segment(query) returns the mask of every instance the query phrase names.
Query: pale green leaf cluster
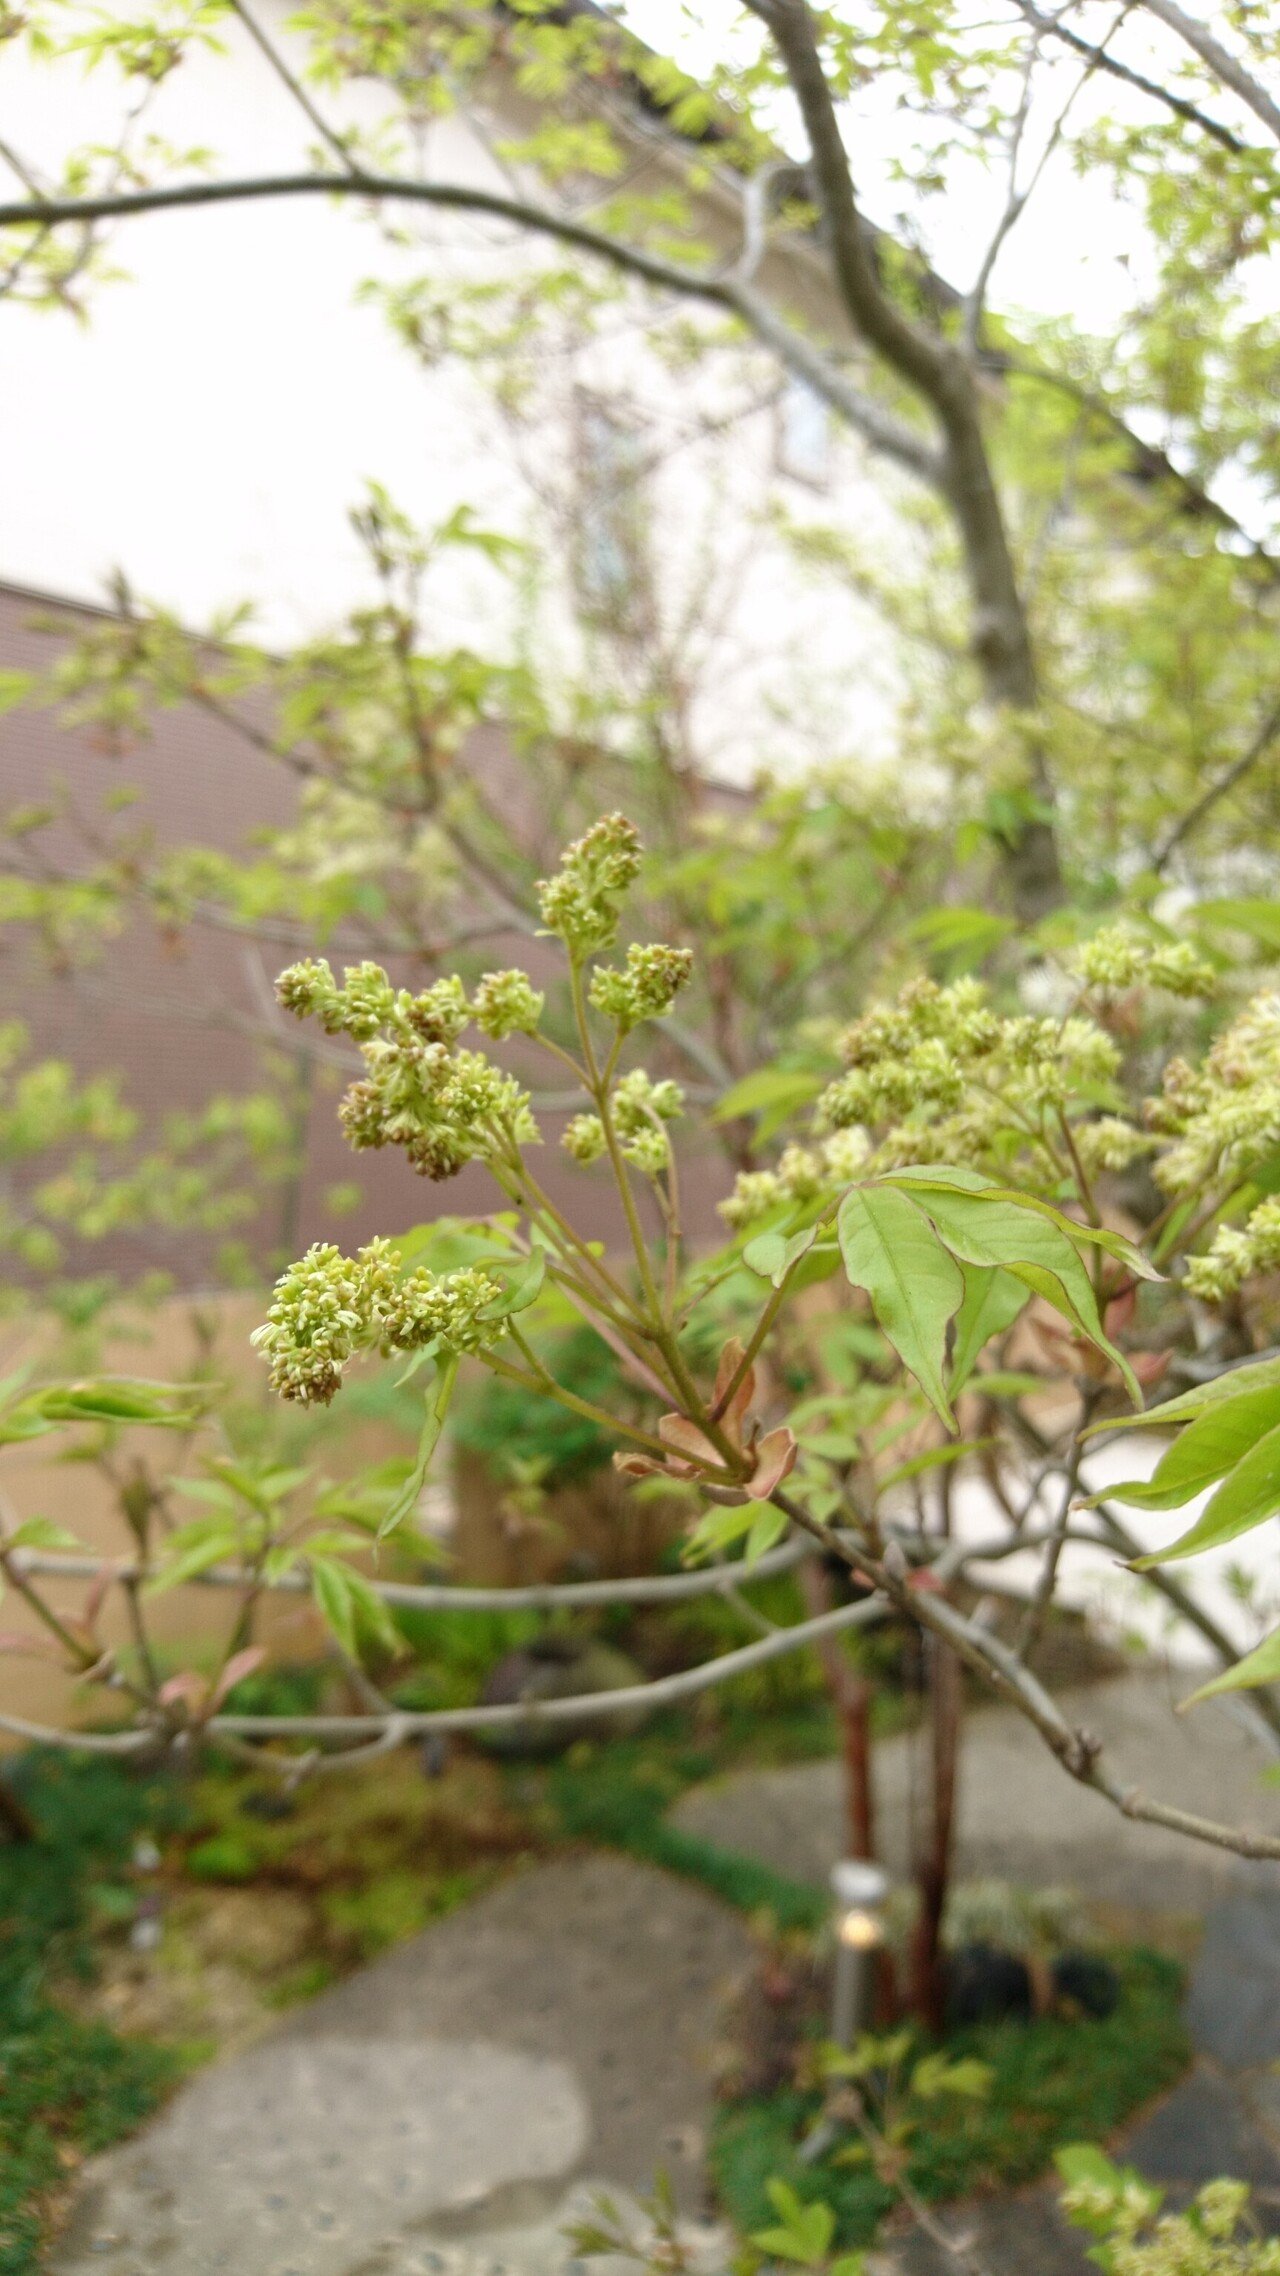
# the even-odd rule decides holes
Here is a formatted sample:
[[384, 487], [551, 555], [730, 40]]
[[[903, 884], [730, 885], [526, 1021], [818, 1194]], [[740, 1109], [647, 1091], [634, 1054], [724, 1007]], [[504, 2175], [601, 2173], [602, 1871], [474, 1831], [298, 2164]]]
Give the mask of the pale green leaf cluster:
[[1280, 2268], [1280, 2240], [1262, 2237], [1251, 2218], [1250, 2189], [1243, 2183], [1223, 2178], [1204, 2185], [1181, 2213], [1163, 2213], [1164, 2192], [1141, 2179], [1133, 2169], [1121, 2169], [1092, 2145], [1071, 2145], [1059, 2151], [1055, 2161], [1065, 2186], [1060, 2200], [1068, 2219], [1096, 2240], [1090, 2256], [1108, 2276], [1276, 2276]]

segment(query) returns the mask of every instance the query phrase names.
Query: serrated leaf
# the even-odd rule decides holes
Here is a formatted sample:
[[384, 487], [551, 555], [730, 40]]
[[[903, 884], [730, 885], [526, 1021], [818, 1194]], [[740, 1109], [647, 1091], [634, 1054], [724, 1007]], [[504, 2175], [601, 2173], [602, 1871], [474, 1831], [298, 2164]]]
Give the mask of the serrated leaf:
[[850, 1284], [866, 1290], [879, 1325], [948, 1428], [955, 1429], [955, 1420], [943, 1381], [942, 1368], [947, 1326], [963, 1300], [964, 1284], [959, 1268], [912, 1199], [888, 1186], [853, 1187], [840, 1205], [837, 1235]]
[[1138, 1570], [1177, 1561], [1229, 1542], [1280, 1513], [1280, 1426], [1258, 1441], [1225, 1478], [1192, 1528], [1170, 1547], [1136, 1561]]

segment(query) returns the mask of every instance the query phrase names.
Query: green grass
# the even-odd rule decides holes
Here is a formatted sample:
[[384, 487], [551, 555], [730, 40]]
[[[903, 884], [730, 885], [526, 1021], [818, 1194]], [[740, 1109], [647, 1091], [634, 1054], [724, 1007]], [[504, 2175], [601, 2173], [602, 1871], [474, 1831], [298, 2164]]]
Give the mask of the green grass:
[[[1134, 2109], [1177, 2080], [1190, 2057], [1180, 2013], [1181, 1971], [1169, 1958], [1142, 1947], [1109, 1954], [1121, 1977], [1121, 1998], [1114, 2016], [1102, 2021], [1047, 2019], [974, 2028], [948, 2040], [948, 2053], [978, 2055], [993, 2071], [990, 2093], [982, 2102], [940, 2100], [919, 2105], [908, 2178], [927, 2202], [1030, 2182], [1046, 2170], [1055, 2148], [1074, 2139], [1104, 2140]], [[820, 2096], [786, 2089], [772, 2095], [725, 2103], [716, 2114], [709, 2154], [713, 2180], [724, 2208], [740, 2231], [749, 2233], [772, 2220], [765, 2184], [774, 2176], [790, 2183], [804, 2201], [824, 2199], [837, 2215], [837, 2241], [844, 2250], [867, 2245], [896, 2201], [894, 2193], [864, 2166], [801, 2162], [797, 2147], [818, 2117]]]
[[[555, 1828], [568, 1836], [615, 1848], [703, 1884], [725, 1901], [748, 1913], [769, 1912], [781, 1928], [817, 1928], [829, 1906], [823, 1890], [779, 1874], [749, 1858], [717, 1847], [668, 1823], [666, 1813], [683, 1792], [741, 1759], [760, 1741], [754, 1718], [743, 1717], [739, 1728], [724, 1725], [709, 1744], [690, 1737], [687, 1722], [669, 1716], [635, 1739], [575, 1748], [547, 1773], [546, 1799]], [[775, 1761], [793, 1747], [792, 1759], [829, 1750], [829, 1728], [823, 1716], [800, 1715], [774, 1728]]]
[[0, 2276], [35, 2276], [51, 2195], [67, 2177], [64, 2153], [89, 2153], [131, 2131], [154, 2106], [179, 2065], [171, 2051], [123, 2040], [103, 2025], [76, 2020], [56, 2004], [48, 1987], [56, 1974], [87, 1974], [92, 1966], [90, 1931], [95, 1915], [121, 1917], [132, 1900], [127, 1877], [131, 1846], [139, 1833], [171, 1818], [173, 1805], [167, 1790], [133, 1779], [116, 1766], [84, 1757], [28, 1755], [9, 1774], [40, 1829], [37, 1841], [0, 1844]]

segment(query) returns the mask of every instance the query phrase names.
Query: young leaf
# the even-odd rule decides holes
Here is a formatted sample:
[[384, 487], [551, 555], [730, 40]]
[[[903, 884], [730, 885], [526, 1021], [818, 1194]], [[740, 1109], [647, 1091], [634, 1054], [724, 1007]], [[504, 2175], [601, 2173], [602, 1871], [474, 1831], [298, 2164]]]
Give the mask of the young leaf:
[[956, 1315], [953, 1337], [950, 1394], [953, 1401], [971, 1376], [984, 1347], [996, 1336], [1006, 1331], [1028, 1302], [1028, 1292], [1021, 1282], [993, 1267], [969, 1265], [962, 1268], [965, 1296]]
[[347, 1567], [330, 1559], [317, 1558], [310, 1560], [309, 1567], [313, 1595], [321, 1615], [349, 1658], [355, 1659], [359, 1656], [354, 1597], [350, 1586], [351, 1574]]
[[1168, 1548], [1136, 1561], [1138, 1570], [1191, 1556], [1208, 1549], [1218, 1547], [1253, 1529], [1280, 1512], [1280, 1427], [1276, 1427], [1251, 1447], [1218, 1488], [1192, 1529]]
[[1280, 1680], [1280, 1627], [1264, 1638], [1258, 1646], [1233, 1666], [1202, 1685], [1180, 1704], [1180, 1710], [1225, 1692], [1262, 1686]]
[[746, 1565], [749, 1569], [780, 1540], [787, 1530], [790, 1521], [786, 1513], [773, 1505], [767, 1503], [759, 1508], [746, 1539], [744, 1559]]
[[909, 1197], [887, 1186], [852, 1188], [840, 1205], [837, 1234], [850, 1284], [866, 1290], [881, 1328], [948, 1428], [955, 1429], [955, 1420], [943, 1382], [942, 1367], [947, 1326], [963, 1300], [964, 1285], [960, 1270]]
[[432, 1394], [428, 1398], [426, 1415], [413, 1468], [400, 1492], [379, 1525], [377, 1538], [381, 1540], [398, 1526], [414, 1509], [424, 1486], [431, 1459], [443, 1429], [458, 1369], [457, 1357], [450, 1356], [440, 1360]]
[[162, 1593], [225, 1561], [238, 1563], [241, 1549], [241, 1528], [233, 1517], [198, 1518], [175, 1531], [167, 1542], [164, 1562], [147, 1584], [148, 1594]]
[[5, 1550], [25, 1549], [76, 1550], [82, 1546], [77, 1536], [48, 1517], [34, 1515], [20, 1523], [3, 1541]]
[[988, 1438], [980, 1440], [958, 1440], [930, 1449], [900, 1464], [880, 1480], [880, 1491], [884, 1492], [894, 1485], [935, 1469], [951, 1465], [972, 1454], [991, 1447], [998, 1443], [995, 1439]]
[[751, 1270], [771, 1282], [774, 1287], [780, 1287], [793, 1264], [811, 1248], [819, 1232], [816, 1225], [788, 1237], [777, 1230], [760, 1233], [743, 1248], [743, 1259]]
[[964, 1264], [1002, 1267], [1058, 1311], [1118, 1367], [1135, 1406], [1141, 1406], [1141, 1392], [1129, 1363], [1105, 1335], [1092, 1285], [1064, 1220], [1060, 1224], [998, 1190], [964, 1190], [951, 1183], [945, 1186], [912, 1179], [913, 1190], [949, 1248]]
[[753, 1113], [761, 1116], [756, 1135], [763, 1144], [796, 1112], [818, 1096], [828, 1079], [825, 1073], [772, 1066], [756, 1069], [724, 1093], [713, 1110], [712, 1118], [718, 1125]]
[[1240, 1397], [1215, 1403], [1187, 1426], [1162, 1457], [1151, 1480], [1112, 1487], [1092, 1500], [1118, 1498], [1135, 1507], [1157, 1510], [1178, 1507], [1226, 1476], [1248, 1450], [1280, 1423], [1280, 1387], [1280, 1382], [1245, 1393]]
[[480, 1316], [487, 1320], [509, 1316], [527, 1308], [534, 1302], [541, 1291], [545, 1278], [547, 1261], [545, 1251], [537, 1248], [530, 1257], [523, 1261], [521, 1269], [505, 1287], [500, 1295], [484, 1308]]
[[1091, 1426], [1084, 1437], [1115, 1429], [1161, 1428], [1192, 1419], [1213, 1405], [1267, 1385], [1280, 1385], [1280, 1359], [1270, 1359], [1232, 1368], [1159, 1405], [1132, 1416], [1110, 1417]]

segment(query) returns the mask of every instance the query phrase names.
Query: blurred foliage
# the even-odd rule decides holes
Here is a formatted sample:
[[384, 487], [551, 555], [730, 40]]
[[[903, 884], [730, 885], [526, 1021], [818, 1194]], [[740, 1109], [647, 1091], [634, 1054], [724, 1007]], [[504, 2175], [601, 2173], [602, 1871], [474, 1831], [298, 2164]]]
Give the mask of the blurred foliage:
[[[1191, 2051], [1180, 2013], [1182, 1976], [1174, 1961], [1136, 1946], [1106, 1951], [1121, 1980], [1121, 2001], [1109, 2019], [1069, 2021], [1045, 2017], [954, 2032], [945, 2043], [948, 2058], [972, 2057], [989, 2067], [988, 2089], [981, 2098], [928, 2100], [915, 2104], [906, 2178], [921, 2198], [932, 2203], [990, 2188], [1022, 2186], [1043, 2172], [1057, 2149], [1086, 2131], [1104, 2135], [1181, 2074]], [[868, 2244], [898, 2200], [898, 2191], [864, 2162], [806, 2161], [797, 2153], [821, 2113], [822, 2092], [789, 2088], [764, 2097], [721, 2104], [714, 2123], [709, 2159], [720, 2200], [739, 2230], [759, 2230], [771, 2217], [768, 2183], [782, 2178], [804, 2203], [826, 2202], [836, 2214], [836, 2240], [845, 2248]]]

